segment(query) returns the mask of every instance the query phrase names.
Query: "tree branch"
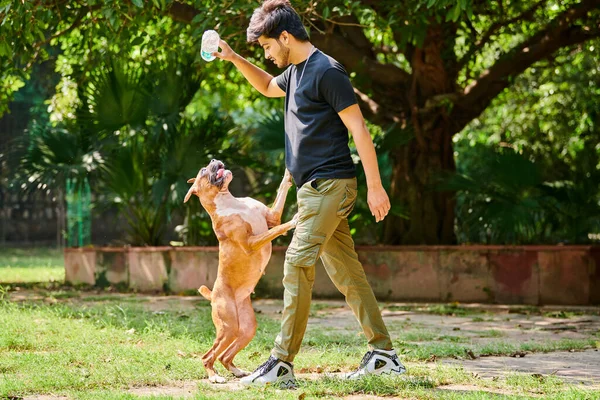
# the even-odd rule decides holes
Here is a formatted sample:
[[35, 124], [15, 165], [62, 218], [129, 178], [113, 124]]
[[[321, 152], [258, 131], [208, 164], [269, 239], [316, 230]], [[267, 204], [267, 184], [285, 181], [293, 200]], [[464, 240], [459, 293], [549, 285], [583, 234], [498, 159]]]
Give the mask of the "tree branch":
[[[392, 64], [383, 64], [378, 62], [374, 57], [372, 49], [367, 50], [361, 45], [362, 41], [351, 38], [359, 33], [355, 31], [351, 36], [348, 32], [340, 34], [313, 34], [311, 40], [315, 45], [323, 50], [342, 64], [350, 71], [368, 75], [373, 82], [379, 84], [393, 86], [401, 86], [397, 89], [402, 91], [402, 86], [406, 87], [410, 79], [410, 74]], [[343, 30], [348, 29], [358, 29], [354, 27], [339, 27]]]
[[546, 3], [546, 0], [541, 0], [522, 13], [510, 19], [493, 23], [488, 29], [469, 51], [458, 61], [457, 67], [459, 71], [464, 67], [477, 51], [481, 49], [488, 43], [492, 36], [498, 32], [502, 28], [519, 21], [531, 21], [535, 13], [540, 7]]
[[452, 116], [455, 123], [455, 132], [459, 131], [471, 120], [480, 114], [500, 92], [510, 85], [512, 78], [523, 72], [536, 62], [549, 57], [556, 51], [561, 48], [584, 42], [595, 37], [600, 37], [600, 27], [599, 20], [593, 16], [579, 24], [574, 26], [576, 20], [585, 16], [590, 12], [598, 9], [598, 0], [585, 0], [567, 10], [553, 20], [542, 30], [516, 47], [500, 59], [488, 70], [481, 74], [479, 78], [464, 90], [462, 98], [456, 103]]
[[[311, 40], [315, 45], [323, 50], [341, 63], [349, 70], [368, 74], [374, 82], [385, 85], [406, 85], [410, 80], [410, 74], [403, 70], [391, 64], [382, 64], [377, 61], [373, 52], [372, 45], [365, 35], [357, 20], [351, 16], [337, 19], [333, 24], [340, 30], [341, 34], [325, 34], [320, 32], [326, 29], [319, 29], [319, 33], [313, 33]], [[177, 22], [190, 23], [199, 11], [192, 6], [174, 0], [168, 11], [169, 15]], [[366, 53], [370, 57], [365, 57]]]
[[186, 23], [190, 24], [194, 17], [199, 14], [199, 11], [194, 7], [185, 3], [182, 3], [178, 1], [173, 1], [169, 7], [168, 12], [172, 19], [179, 22]]
[[355, 88], [354, 89], [358, 103], [365, 118], [371, 122], [379, 125], [383, 127], [389, 126], [389, 125], [394, 123], [399, 124], [406, 125], [406, 121], [401, 120], [398, 116], [397, 110], [387, 110], [380, 104], [375, 101], [366, 94]]

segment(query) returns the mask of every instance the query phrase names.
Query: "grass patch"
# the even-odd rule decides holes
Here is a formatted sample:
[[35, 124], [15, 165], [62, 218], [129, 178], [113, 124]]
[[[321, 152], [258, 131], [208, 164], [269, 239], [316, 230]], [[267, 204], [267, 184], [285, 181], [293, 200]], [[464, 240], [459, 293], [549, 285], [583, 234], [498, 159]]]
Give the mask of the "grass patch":
[[326, 303], [327, 302], [312, 301], [310, 307], [310, 317], [319, 317], [321, 311], [328, 310], [338, 309], [340, 305], [336, 304]]
[[0, 283], [33, 282], [63, 282], [65, 277], [64, 268], [64, 263], [62, 251], [55, 249], [15, 249], [9, 248], [3, 249], [0, 253]]
[[[480, 316], [476, 316], [471, 319], [472, 322], [493, 322], [494, 320], [494, 318], [493, 317], [485, 318]], [[505, 318], [506, 321], [510, 320], [508, 319], [510, 318]]]
[[489, 329], [491, 330], [479, 331], [477, 332], [477, 336], [481, 338], [496, 338], [505, 336], [505, 335], [502, 331], [494, 329]]
[[[297, 373], [318, 372], [323, 377], [317, 380], [301, 380], [296, 391], [280, 391], [274, 388], [250, 388], [233, 392], [197, 381], [207, 377], [200, 357], [212, 344], [214, 333], [210, 307], [198, 307], [192, 310], [146, 311], [143, 304], [130, 301], [121, 302], [124, 296], [115, 296], [113, 301], [97, 304], [86, 302], [53, 303], [12, 303], [0, 299], [0, 378], [0, 398], [50, 394], [78, 399], [98, 398], [109, 399], [144, 398], [127, 392], [132, 387], [177, 386], [177, 382], [197, 382], [199, 390], [196, 399], [273, 399], [324, 398], [334, 399], [352, 395], [392, 396], [419, 399], [496, 399], [497, 395], [484, 391], [489, 388], [502, 388], [526, 396], [552, 394], [552, 398], [562, 398], [571, 389], [554, 378], [538, 379], [517, 375], [495, 381], [478, 379], [459, 366], [423, 363], [433, 355], [437, 357], [467, 357], [469, 350], [477, 354], [506, 354], [516, 350], [544, 351], [587, 347], [587, 341], [563, 341], [551, 343], [513, 345], [501, 342], [493, 342], [481, 347], [459, 342], [434, 330], [418, 330], [401, 334], [394, 346], [402, 352], [409, 371], [405, 378], [374, 377], [358, 382], [347, 382], [326, 374], [350, 371], [356, 367], [367, 348], [362, 332], [337, 331], [321, 327], [310, 331], [295, 362]], [[249, 371], [267, 359], [279, 327], [279, 321], [258, 314], [259, 325], [257, 335], [248, 347], [235, 358], [238, 366]], [[448, 384], [472, 384], [482, 391], [456, 392], [437, 389]], [[218, 364], [217, 369], [225, 376], [230, 376]], [[587, 392], [578, 391], [571, 394], [587, 396]], [[137, 296], [130, 296], [126, 300], [135, 300]], [[167, 395], [153, 398], [172, 398]]]
[[559, 310], [561, 311], [554, 311], [542, 313], [544, 317], [555, 318], [566, 319], [573, 318], [578, 316], [582, 316], [583, 314], [582, 312], [578, 312]]
[[464, 316], [481, 313], [481, 311], [467, 308], [455, 303], [450, 303], [444, 304], [415, 305], [392, 305], [386, 306], [386, 309], [390, 311], [407, 311], [447, 316]]
[[[133, 294], [115, 295], [103, 292], [82, 294], [77, 288], [60, 284], [51, 277], [44, 282], [38, 273], [47, 268], [64, 275], [62, 253], [52, 249], [30, 250], [10, 249], [0, 255], [0, 399], [49, 394], [77, 399], [144, 399], [149, 397], [129, 393], [131, 387], [177, 386], [183, 382], [198, 384], [196, 399], [325, 399], [336, 399], [354, 395], [390, 396], [415, 399], [479, 399], [524, 398], [600, 399], [600, 393], [570, 387], [554, 377], [513, 374], [497, 380], [481, 379], [466, 371], [461, 366], [424, 362], [446, 357], [469, 359], [471, 355], [511, 355], [518, 352], [573, 350], [599, 346], [598, 333], [590, 339], [513, 343], [502, 340], [503, 332], [495, 329], [475, 332], [475, 339], [459, 333], [448, 335], [407, 318], [387, 325], [393, 333], [394, 344], [408, 368], [408, 374], [404, 378], [372, 377], [359, 382], [346, 382], [327, 374], [349, 371], [356, 368], [367, 349], [364, 335], [357, 324], [355, 329], [328, 327], [321, 323], [309, 327], [302, 349], [295, 361], [296, 373], [321, 373], [318, 380], [301, 379], [297, 391], [281, 391], [274, 388], [249, 388], [233, 392], [199, 382], [206, 374], [201, 361], [202, 354], [213, 344], [214, 332], [209, 303], [203, 300], [183, 308], [177, 298], [165, 300], [163, 311], [148, 310], [144, 297]], [[279, 330], [279, 320], [258, 314], [258, 332], [251, 344], [235, 358], [241, 369], [251, 370], [266, 360]], [[420, 306], [390, 306], [386, 309], [420, 312], [446, 316], [472, 316], [473, 322], [486, 322], [481, 311], [452, 303]], [[7, 301], [6, 291], [15, 286], [34, 288], [45, 300], [14, 303]], [[314, 301], [311, 308], [311, 316], [338, 307], [327, 302]], [[477, 389], [466, 391], [440, 390], [450, 384], [468, 385]], [[153, 400], [178, 398], [183, 395], [152, 396]], [[509, 391], [509, 397], [488, 392], [497, 389]], [[217, 368], [223, 376], [230, 376], [218, 363]], [[568, 312], [553, 317], [570, 318], [572, 313]], [[483, 337], [493, 339], [484, 344], [476, 340]]]
[[[137, 385], [157, 385], [179, 380], [197, 380], [206, 376], [200, 357], [210, 346], [214, 338], [214, 331], [209, 308], [200, 308], [191, 314], [179, 313], [153, 313], [130, 305], [113, 305], [82, 307], [60, 304], [49, 305], [33, 304], [15, 304], [4, 301], [0, 303], [0, 362], [4, 372], [0, 384], [0, 398], [30, 394], [65, 393], [69, 391], [92, 390], [107, 388], [124, 388]], [[264, 350], [270, 348], [278, 327], [277, 323], [259, 316], [259, 336], [245, 353], [245, 359], [240, 355], [240, 364], [248, 369], [257, 363], [246, 358], [253, 352], [268, 353]]]

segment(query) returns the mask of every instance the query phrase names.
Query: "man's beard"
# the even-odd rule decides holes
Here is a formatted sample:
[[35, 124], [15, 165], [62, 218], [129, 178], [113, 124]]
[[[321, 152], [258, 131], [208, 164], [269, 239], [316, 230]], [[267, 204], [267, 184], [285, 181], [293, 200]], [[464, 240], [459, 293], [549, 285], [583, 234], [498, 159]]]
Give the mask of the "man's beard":
[[281, 59], [281, 64], [277, 64], [278, 67], [283, 68], [287, 67], [290, 63], [289, 59], [290, 49], [283, 44], [282, 42], [277, 39], [280, 48], [279, 55], [277, 58]]

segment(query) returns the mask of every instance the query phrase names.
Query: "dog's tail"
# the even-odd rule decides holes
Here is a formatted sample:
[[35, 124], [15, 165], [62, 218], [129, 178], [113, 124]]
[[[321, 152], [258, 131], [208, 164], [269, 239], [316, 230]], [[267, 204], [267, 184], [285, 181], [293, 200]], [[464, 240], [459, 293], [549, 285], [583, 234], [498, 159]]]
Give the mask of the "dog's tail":
[[204, 285], [202, 285], [198, 290], [199, 293], [208, 300], [211, 301], [212, 297], [212, 292], [209, 288]]

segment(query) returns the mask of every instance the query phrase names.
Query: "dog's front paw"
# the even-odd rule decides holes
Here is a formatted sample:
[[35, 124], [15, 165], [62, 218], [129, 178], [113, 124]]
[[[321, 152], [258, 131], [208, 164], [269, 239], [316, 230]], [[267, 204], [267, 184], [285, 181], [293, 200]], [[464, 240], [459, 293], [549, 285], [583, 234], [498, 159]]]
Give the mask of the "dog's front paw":
[[283, 189], [288, 189], [292, 187], [293, 185], [292, 181], [293, 179], [291, 173], [286, 168], [285, 173], [280, 186], [280, 190]]
[[216, 374], [214, 375], [209, 377], [209, 381], [212, 383], [214, 383], [219, 384], [224, 383], [227, 381], [226, 378], [220, 376]]
[[291, 227], [294, 228], [295, 228], [299, 220], [299, 215], [300, 214], [296, 213], [290, 222]]

